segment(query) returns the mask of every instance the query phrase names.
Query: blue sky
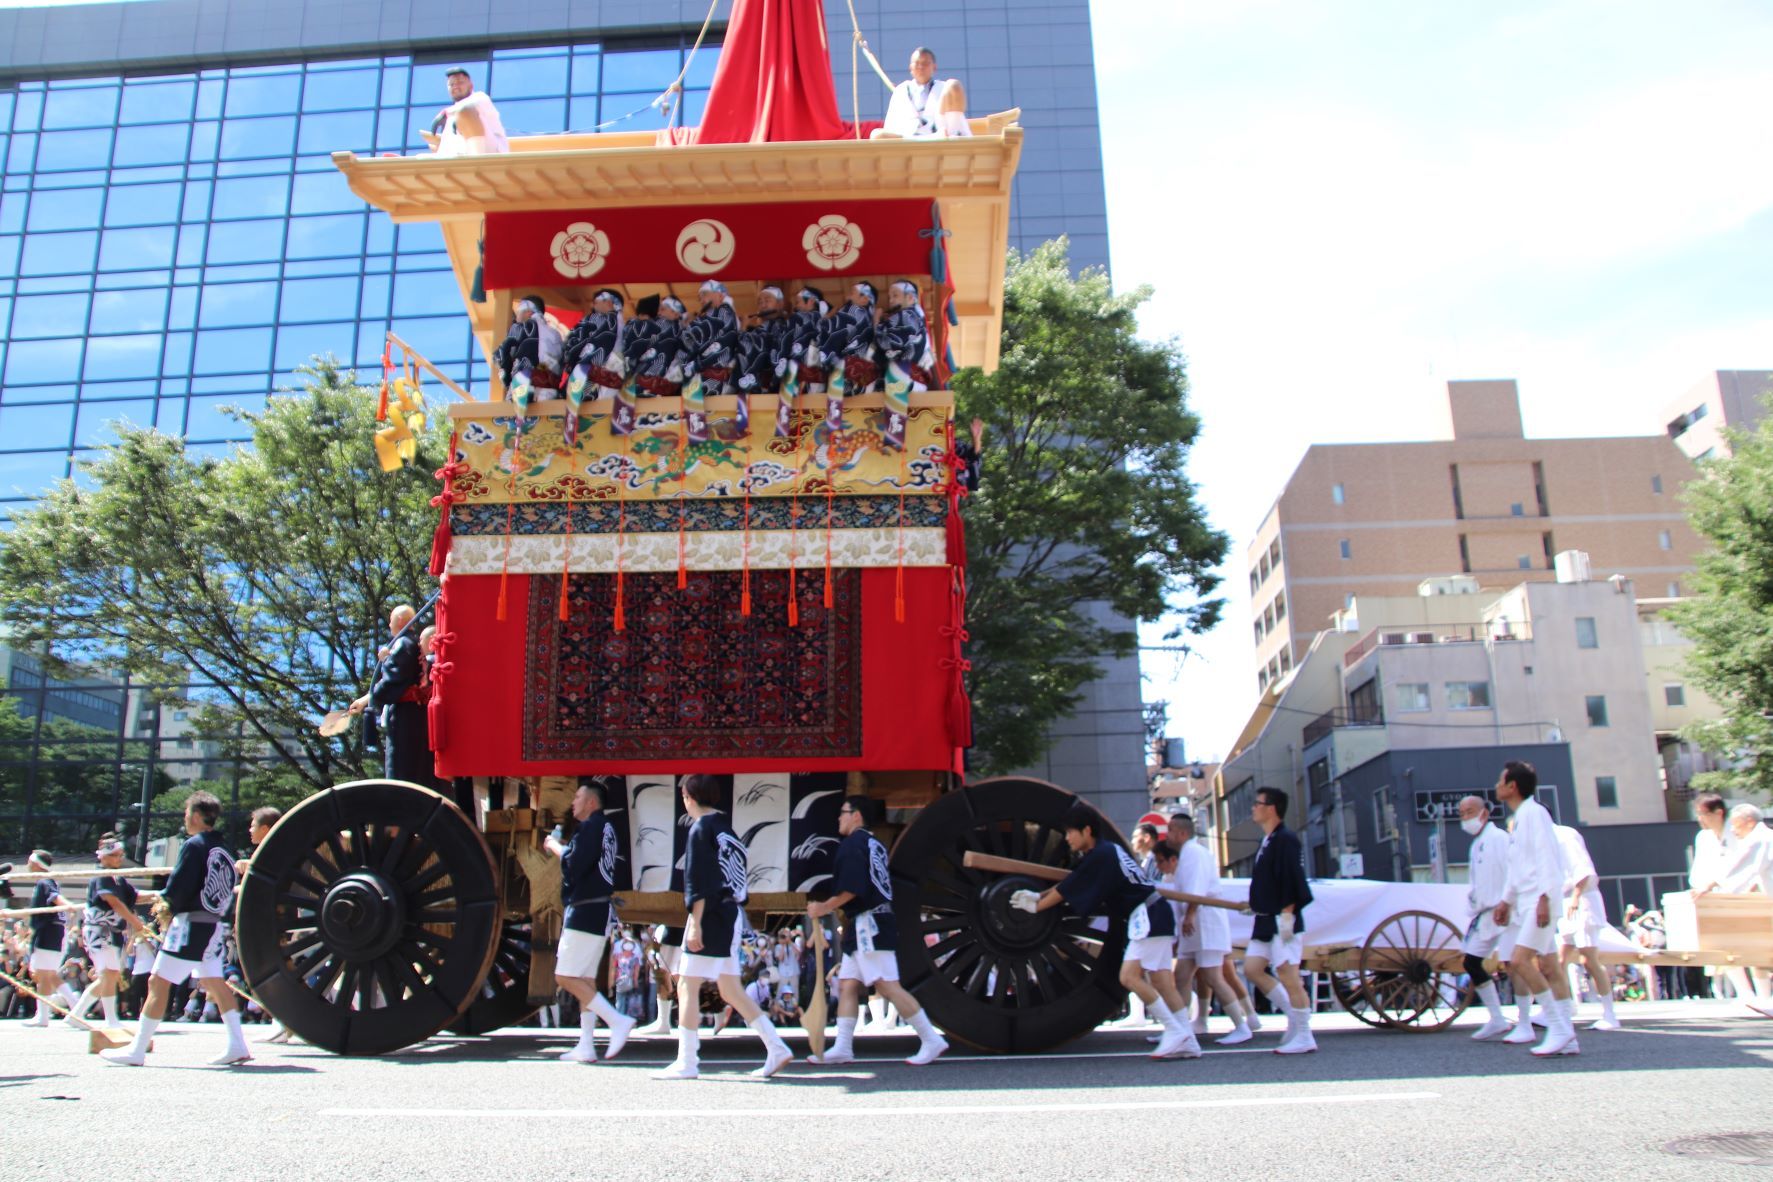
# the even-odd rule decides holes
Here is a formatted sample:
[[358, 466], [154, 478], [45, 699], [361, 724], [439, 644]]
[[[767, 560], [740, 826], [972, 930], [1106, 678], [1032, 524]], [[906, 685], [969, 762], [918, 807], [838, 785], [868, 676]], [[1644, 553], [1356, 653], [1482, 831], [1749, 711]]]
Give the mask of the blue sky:
[[1172, 725], [1196, 759], [1223, 753], [1256, 694], [1243, 548], [1309, 443], [1432, 438], [1442, 434], [1447, 379], [1516, 377], [1529, 436], [1648, 434], [1662, 429], [1662, 407], [1715, 369], [1773, 368], [1773, 4], [1701, 0], [1426, 3], [1415, 0], [1223, 0], [1180, 4], [1095, 0], [1092, 6], [1115, 283], [1156, 287], [1142, 329], [1181, 341], [1205, 433], [1190, 468], [1215, 523], [1232, 536], [1224, 623], [1187, 658], [1147, 653], [1145, 697], [1170, 701]]

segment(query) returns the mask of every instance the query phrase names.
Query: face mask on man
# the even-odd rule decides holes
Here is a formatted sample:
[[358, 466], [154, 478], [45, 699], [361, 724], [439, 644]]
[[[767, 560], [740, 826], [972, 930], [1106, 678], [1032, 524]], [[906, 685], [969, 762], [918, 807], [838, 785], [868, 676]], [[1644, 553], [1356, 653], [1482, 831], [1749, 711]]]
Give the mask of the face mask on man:
[[1487, 823], [1487, 820], [1480, 818], [1462, 819], [1461, 826], [1467, 834], [1475, 837], [1481, 832]]

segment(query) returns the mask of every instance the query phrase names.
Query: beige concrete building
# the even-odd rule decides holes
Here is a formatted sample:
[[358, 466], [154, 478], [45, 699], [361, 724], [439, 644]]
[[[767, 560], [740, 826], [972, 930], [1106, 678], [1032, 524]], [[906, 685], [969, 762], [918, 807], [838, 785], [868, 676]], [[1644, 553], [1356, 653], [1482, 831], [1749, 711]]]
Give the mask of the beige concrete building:
[[1524, 580], [1552, 580], [1554, 555], [1568, 549], [1588, 552], [1596, 579], [1623, 574], [1648, 595], [1676, 595], [1701, 543], [1684, 518], [1676, 493], [1693, 471], [1692, 463], [1667, 435], [1619, 438], [1525, 439], [1514, 380], [1448, 382], [1449, 438], [1420, 442], [1310, 446], [1247, 551], [1257, 688], [1263, 690], [1293, 668], [1332, 616], [1359, 597], [1411, 595], [1423, 580], [1455, 573], [1470, 576], [1479, 586], [1501, 590]]
[[1726, 456], [1731, 451], [1723, 433], [1725, 427], [1747, 429], [1759, 422], [1766, 412], [1761, 399], [1773, 390], [1773, 370], [1716, 371], [1666, 406], [1664, 412], [1668, 435], [1685, 454], [1695, 460]]

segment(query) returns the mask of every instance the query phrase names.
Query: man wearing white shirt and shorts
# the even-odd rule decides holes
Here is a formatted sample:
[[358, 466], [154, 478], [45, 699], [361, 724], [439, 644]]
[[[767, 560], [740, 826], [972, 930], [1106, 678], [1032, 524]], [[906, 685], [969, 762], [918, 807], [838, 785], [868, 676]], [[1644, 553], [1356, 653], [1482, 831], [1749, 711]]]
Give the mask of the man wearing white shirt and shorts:
[[1611, 975], [1599, 958], [1598, 945], [1600, 934], [1607, 926], [1604, 901], [1598, 890], [1598, 876], [1581, 834], [1574, 827], [1559, 825], [1555, 827], [1565, 874], [1566, 896], [1563, 916], [1558, 925], [1560, 948], [1559, 959], [1546, 967], [1565, 975], [1580, 960], [1587, 969], [1603, 1010], [1603, 1017], [1590, 1025], [1593, 1030], [1612, 1031], [1622, 1029], [1614, 1010]]
[[[1177, 992], [1186, 1000], [1194, 994], [1193, 983], [1197, 977], [1218, 999], [1235, 1028], [1216, 1042], [1233, 1046], [1253, 1038], [1236, 995], [1224, 978], [1223, 967], [1232, 950], [1228, 910], [1186, 902], [1178, 905], [1175, 977]], [[1168, 841], [1178, 855], [1170, 883], [1174, 889], [1189, 894], [1216, 898], [1220, 879], [1212, 854], [1195, 839], [1195, 826], [1191, 815], [1179, 812], [1168, 819]], [[1203, 1018], [1211, 1001], [1203, 997], [1201, 1004]]]
[[[1497, 797], [1514, 813], [1514, 827], [1508, 852], [1508, 872], [1503, 901], [1493, 911], [1496, 923], [1505, 929], [1497, 951], [1509, 958], [1509, 972], [1518, 992], [1524, 987], [1540, 1005], [1548, 1021], [1548, 1033], [1532, 1053], [1539, 1057], [1580, 1053], [1570, 1014], [1569, 990], [1562, 973], [1542, 974], [1537, 958], [1554, 955], [1557, 948], [1556, 914], [1563, 895], [1563, 875], [1554, 823], [1548, 811], [1536, 801], [1537, 775], [1531, 764], [1510, 760], [1501, 772], [1496, 788]], [[1532, 1043], [1535, 1037], [1530, 1020], [1520, 1025], [1504, 1041], [1511, 1044]]]
[[[1509, 835], [1491, 821], [1489, 805], [1483, 797], [1472, 795], [1461, 799], [1458, 808], [1462, 828], [1473, 837], [1469, 858], [1469, 880], [1468, 901], [1474, 913], [1461, 943], [1465, 969], [1489, 1015], [1487, 1021], [1472, 1037], [1474, 1041], [1486, 1041], [1506, 1035], [1511, 1029], [1502, 1007], [1496, 983], [1483, 962], [1496, 948], [1503, 932], [1494, 917], [1495, 908], [1505, 900]], [[1530, 1011], [1530, 997], [1522, 995], [1523, 1019]]]

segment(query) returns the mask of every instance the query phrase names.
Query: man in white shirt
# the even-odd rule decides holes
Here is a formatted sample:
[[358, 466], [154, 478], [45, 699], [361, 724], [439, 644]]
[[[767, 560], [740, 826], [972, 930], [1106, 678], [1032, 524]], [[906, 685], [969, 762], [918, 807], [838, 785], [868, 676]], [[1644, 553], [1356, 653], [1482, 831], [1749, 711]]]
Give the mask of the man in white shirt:
[[1694, 839], [1692, 863], [1689, 874], [1689, 887], [1699, 895], [1722, 889], [1722, 881], [1736, 845], [1736, 836], [1727, 824], [1728, 809], [1721, 795], [1706, 792], [1695, 798], [1693, 804], [1695, 818], [1700, 828]]
[[[1185, 1000], [1194, 996], [1193, 982], [1198, 978], [1211, 992], [1199, 1002], [1203, 1019], [1210, 1005], [1210, 996], [1217, 996], [1235, 1028], [1216, 1042], [1230, 1046], [1248, 1041], [1253, 1037], [1236, 996], [1225, 979], [1222, 968], [1232, 949], [1228, 910], [1190, 903], [1172, 905], [1178, 912], [1175, 976], [1178, 991]], [[1217, 897], [1220, 879], [1215, 860], [1209, 850], [1195, 839], [1195, 826], [1191, 815], [1179, 812], [1168, 817], [1168, 844], [1178, 852], [1170, 883], [1177, 891], [1207, 897]], [[1197, 1032], [1204, 1032], [1204, 1026], [1197, 1026]]]
[[[1728, 893], [1773, 895], [1773, 832], [1763, 823], [1764, 814], [1757, 805], [1742, 803], [1731, 809], [1728, 816], [1728, 831], [1735, 840], [1734, 849], [1728, 854], [1719, 889]], [[1732, 966], [1729, 976], [1741, 1000], [1752, 1010], [1764, 1016], [1773, 1017], [1773, 1001], [1768, 998], [1769, 975], [1766, 966], [1757, 966], [1750, 981], [1750, 970]]]
[[1489, 1014], [1487, 1021], [1472, 1037], [1474, 1041], [1486, 1041], [1506, 1035], [1511, 1028], [1501, 1004], [1497, 984], [1483, 962], [1495, 949], [1503, 933], [1494, 916], [1497, 906], [1504, 901], [1510, 836], [1491, 822], [1489, 802], [1473, 794], [1462, 799], [1458, 807], [1462, 827], [1473, 839], [1469, 856], [1469, 883], [1468, 898], [1473, 914], [1461, 944], [1465, 968]]
[[465, 68], [457, 67], [447, 72], [446, 79], [451, 105], [441, 110], [433, 123], [433, 130], [421, 134], [436, 155], [446, 157], [507, 153], [510, 145], [497, 109], [489, 95], [474, 88], [471, 77]]
[[[1539, 1004], [1548, 1019], [1547, 1037], [1531, 1051], [1537, 1058], [1580, 1053], [1572, 1021], [1568, 986], [1559, 973], [1548, 979], [1540, 969], [1536, 958], [1554, 954], [1557, 948], [1556, 917], [1565, 890], [1554, 823], [1548, 811], [1535, 798], [1537, 778], [1533, 765], [1520, 761], [1506, 763], [1496, 786], [1497, 797], [1513, 812], [1514, 826], [1510, 842], [1504, 900], [1492, 912], [1497, 923], [1507, 928], [1498, 948], [1510, 957], [1509, 972], [1518, 990], [1525, 987]], [[1534, 1033], [1530, 1022], [1511, 1033], [1504, 1041], [1517, 1044], [1533, 1042]]]
[[941, 134], [940, 106], [945, 84], [935, 79], [936, 57], [930, 48], [920, 46], [912, 52], [909, 65], [911, 78], [896, 87], [891, 96], [881, 132], [884, 138], [918, 138], [935, 137]]
[[1591, 1029], [1609, 1031], [1621, 1029], [1614, 1009], [1611, 974], [1599, 958], [1598, 945], [1600, 934], [1607, 926], [1604, 901], [1598, 890], [1598, 875], [1581, 833], [1571, 826], [1555, 826], [1566, 885], [1563, 918], [1559, 924], [1560, 958], [1556, 970], [1566, 975], [1579, 961], [1586, 967], [1603, 1010], [1603, 1017], [1592, 1024]]

